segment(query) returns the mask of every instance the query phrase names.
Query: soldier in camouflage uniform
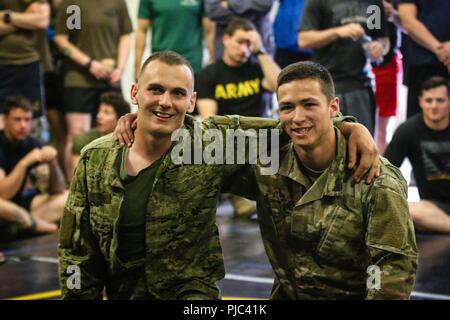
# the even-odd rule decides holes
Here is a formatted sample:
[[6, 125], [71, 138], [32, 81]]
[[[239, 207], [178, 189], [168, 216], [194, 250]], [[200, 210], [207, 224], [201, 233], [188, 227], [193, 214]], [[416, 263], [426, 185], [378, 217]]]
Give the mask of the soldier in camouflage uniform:
[[[193, 91], [193, 73], [186, 61], [175, 53], [163, 52], [152, 56], [144, 64], [138, 84], [132, 87], [132, 101], [138, 105], [139, 116], [135, 142], [132, 147], [123, 147], [109, 135], [96, 140], [83, 149], [80, 161], [75, 172], [61, 227], [59, 248], [61, 285], [64, 299], [90, 299], [101, 298], [104, 287], [109, 299], [214, 299], [220, 297], [215, 282], [224, 277], [223, 259], [215, 219], [215, 214], [220, 188], [227, 177], [246, 166], [240, 165], [177, 165], [172, 162], [170, 150], [176, 146], [171, 140], [171, 132], [182, 126], [192, 132], [194, 127], [194, 119], [184, 114], [193, 110], [196, 95]], [[278, 123], [272, 120], [240, 119], [236, 117], [221, 117], [203, 122], [202, 129], [217, 128], [223, 131], [231, 127], [246, 127], [272, 128]], [[367, 144], [367, 135], [363, 134], [359, 145]], [[367, 156], [369, 163], [374, 163], [375, 157]], [[80, 278], [78, 284], [76, 279], [77, 271]]]
[[273, 299], [408, 299], [414, 283], [417, 266], [417, 249], [414, 231], [408, 208], [406, 183], [399, 170], [385, 159], [381, 159], [381, 174], [369, 185], [354, 182], [353, 172], [347, 169], [347, 144], [339, 130], [335, 130], [330, 119], [339, 109], [339, 101], [334, 95], [334, 87], [328, 71], [319, 64], [304, 62], [288, 66], [279, 74], [277, 95], [279, 102], [281, 126], [292, 140], [280, 146], [280, 168], [276, 175], [262, 175], [260, 166], [247, 167], [236, 176], [230, 191], [258, 201], [258, 217], [265, 249], [276, 276], [272, 294]]
[[[185, 118], [185, 113], [193, 110], [195, 103], [195, 94], [193, 90], [193, 73], [189, 64], [180, 56], [170, 53], [154, 54], [144, 66], [145, 71], [132, 89], [132, 101], [138, 105], [140, 117], [135, 142], [131, 148], [121, 148], [110, 135], [98, 139], [83, 149], [80, 162], [75, 172], [61, 227], [59, 253], [62, 291], [64, 299], [99, 299], [105, 286], [108, 299], [215, 299], [220, 295], [214, 282], [224, 277], [223, 259], [215, 219], [217, 200], [223, 171], [213, 166], [192, 166], [174, 165], [170, 157], [171, 133], [184, 124], [189, 129], [193, 129], [193, 118]], [[81, 275], [80, 288], [74, 288], [70, 272], [71, 265], [77, 265]]]

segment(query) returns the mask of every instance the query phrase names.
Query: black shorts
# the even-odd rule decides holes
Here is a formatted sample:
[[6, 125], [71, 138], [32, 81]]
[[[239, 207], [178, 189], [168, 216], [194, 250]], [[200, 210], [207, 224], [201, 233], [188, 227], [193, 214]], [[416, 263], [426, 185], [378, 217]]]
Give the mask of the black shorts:
[[[33, 106], [34, 113], [32, 117], [37, 118], [45, 114], [44, 97], [42, 87], [43, 83], [40, 68], [39, 61], [23, 65], [0, 65], [0, 107], [7, 96], [14, 95], [20, 95], [30, 100]], [[0, 113], [3, 113], [1, 106], [0, 108]]]
[[37, 190], [33, 188], [31, 189], [27, 189], [26, 191], [22, 192], [22, 196], [13, 199], [13, 202], [30, 212], [32, 200], [39, 194], [38, 190]]
[[448, 215], [450, 215], [450, 204], [449, 202], [445, 202], [436, 200], [428, 200], [431, 202], [441, 209], [442, 210]]
[[67, 87], [63, 89], [63, 107], [65, 113], [88, 113], [94, 116], [96, 115], [99, 106], [101, 94], [108, 91], [115, 91], [121, 93], [121, 87], [95, 88]]
[[62, 79], [57, 73], [53, 72], [48, 72], [44, 74], [45, 99], [47, 110], [62, 110]]
[[0, 219], [0, 243], [2, 242], [6, 242], [11, 241], [15, 239], [19, 231], [18, 224], [16, 223]]

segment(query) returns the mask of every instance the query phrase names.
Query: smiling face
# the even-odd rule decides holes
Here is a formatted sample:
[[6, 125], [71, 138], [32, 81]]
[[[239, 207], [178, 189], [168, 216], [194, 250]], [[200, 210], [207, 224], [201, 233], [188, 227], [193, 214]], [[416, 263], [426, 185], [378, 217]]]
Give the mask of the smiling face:
[[318, 80], [311, 78], [305, 78], [307, 79], [295, 80], [280, 85], [277, 91], [277, 95], [279, 103], [280, 117], [281, 124], [286, 133], [291, 137], [295, 149], [311, 150], [323, 144], [328, 142], [328, 137], [332, 137], [333, 129], [332, 119], [339, 110], [339, 102], [338, 98], [333, 98], [330, 102], [326, 97]]
[[186, 112], [192, 112], [195, 106], [196, 94], [193, 90], [194, 79], [191, 70], [185, 65], [170, 65], [158, 60], [153, 60], [144, 69], [139, 79], [138, 84], [133, 85], [131, 92], [131, 96], [132, 102], [138, 106], [138, 129], [157, 137], [170, 137], [173, 131], [181, 127], [183, 124]]

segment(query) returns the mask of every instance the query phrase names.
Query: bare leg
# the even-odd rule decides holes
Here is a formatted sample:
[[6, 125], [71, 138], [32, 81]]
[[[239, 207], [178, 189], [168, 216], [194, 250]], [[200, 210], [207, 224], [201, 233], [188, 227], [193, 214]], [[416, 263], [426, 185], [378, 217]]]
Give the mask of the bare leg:
[[34, 197], [31, 206], [31, 215], [35, 218], [40, 219], [46, 221], [50, 223], [55, 223], [59, 222], [63, 214], [64, 206], [66, 202], [68, 196], [68, 192], [67, 190], [62, 193], [53, 195], [44, 194]]
[[52, 136], [53, 145], [54, 145], [58, 152], [58, 161], [65, 174], [67, 171], [65, 167], [65, 159], [64, 159], [67, 130], [64, 124], [64, 119], [60, 112], [56, 110], [51, 109], [47, 111], [47, 116], [49, 123]]
[[410, 213], [414, 223], [416, 229], [423, 231], [428, 231], [444, 233], [450, 233], [450, 216], [430, 201], [423, 200], [419, 202], [413, 203], [409, 203]]
[[387, 137], [386, 139], [387, 132], [387, 128], [390, 118], [391, 117], [383, 117], [378, 115], [376, 129], [375, 138], [379, 151], [382, 156], [382, 153], [383, 155], [387, 145]]
[[73, 169], [71, 164], [72, 154], [72, 149], [74, 141], [77, 135], [90, 130], [91, 124], [91, 115], [87, 113], [66, 113], [67, 133], [67, 137], [65, 149], [65, 158], [66, 176], [70, 181], [73, 173]]
[[[0, 216], [3, 220], [18, 224], [20, 230], [25, 230], [29, 229], [33, 227], [36, 233], [52, 233], [57, 231], [57, 227], [54, 223], [50, 223], [43, 220], [39, 218], [31, 218], [30, 214], [23, 208], [12, 202], [0, 199]], [[33, 219], [36, 224], [37, 225], [33, 226]]]

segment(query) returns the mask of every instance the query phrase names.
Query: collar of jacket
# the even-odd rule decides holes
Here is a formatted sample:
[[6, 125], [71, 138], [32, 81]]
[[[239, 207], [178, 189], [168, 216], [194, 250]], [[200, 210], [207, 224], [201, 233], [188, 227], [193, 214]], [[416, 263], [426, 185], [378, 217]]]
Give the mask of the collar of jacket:
[[[332, 163], [313, 184], [297, 202], [295, 206], [299, 206], [320, 199], [325, 196], [332, 196], [334, 197], [343, 195], [343, 184], [346, 173], [347, 150], [347, 144], [345, 138], [339, 130], [335, 128], [337, 143], [337, 154]], [[286, 177], [306, 187], [308, 184], [307, 179], [301, 170], [298, 163], [292, 141], [284, 147], [286, 152], [281, 164], [278, 174]]]

